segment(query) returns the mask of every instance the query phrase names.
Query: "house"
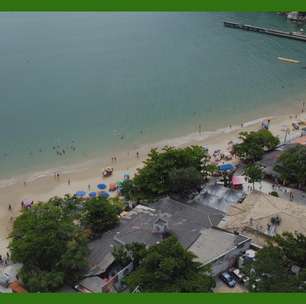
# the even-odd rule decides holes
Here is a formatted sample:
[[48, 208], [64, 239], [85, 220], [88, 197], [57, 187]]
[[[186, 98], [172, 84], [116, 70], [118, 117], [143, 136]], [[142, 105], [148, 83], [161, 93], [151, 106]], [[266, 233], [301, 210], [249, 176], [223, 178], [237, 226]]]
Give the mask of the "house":
[[251, 244], [251, 240], [249, 237], [221, 229], [217, 227], [211, 227], [203, 230], [195, 242], [190, 246], [189, 250], [197, 256], [197, 260], [204, 265], [209, 265], [211, 269], [213, 275], [215, 276], [231, 267], [232, 267], [236, 264], [238, 257], [245, 253], [249, 249]]
[[139, 205], [129, 212], [126, 212], [122, 217], [118, 226], [111, 230], [104, 233], [102, 237], [89, 243], [89, 248], [90, 252], [89, 259], [90, 268], [85, 277], [101, 276], [101, 274], [105, 274], [114, 261], [112, 253], [114, 247], [120, 245], [129, 244], [134, 242], [143, 243], [149, 246], [156, 244], [163, 240], [166, 232], [171, 233], [175, 235], [184, 248], [189, 248], [198, 237], [203, 229], [208, 228], [219, 223], [223, 217], [224, 213], [216, 209], [194, 202], [186, 203], [182, 203], [167, 197], [162, 199], [157, 202], [150, 204], [150, 207]]

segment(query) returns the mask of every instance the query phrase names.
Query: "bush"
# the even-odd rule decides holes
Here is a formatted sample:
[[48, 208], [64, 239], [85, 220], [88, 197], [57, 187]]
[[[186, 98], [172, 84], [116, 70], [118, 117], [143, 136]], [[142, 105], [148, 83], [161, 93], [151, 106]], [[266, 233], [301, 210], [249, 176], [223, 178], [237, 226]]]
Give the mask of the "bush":
[[275, 197], [279, 197], [279, 194], [275, 191], [273, 191], [269, 193], [270, 195]]

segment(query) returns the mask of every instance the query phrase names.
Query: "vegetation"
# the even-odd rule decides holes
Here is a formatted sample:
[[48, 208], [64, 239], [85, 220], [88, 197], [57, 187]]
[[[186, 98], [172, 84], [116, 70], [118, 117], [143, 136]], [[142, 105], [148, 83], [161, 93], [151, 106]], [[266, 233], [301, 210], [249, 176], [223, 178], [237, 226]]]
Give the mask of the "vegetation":
[[269, 193], [270, 195], [275, 197], [279, 197], [279, 196], [278, 192], [274, 191], [273, 191]]
[[138, 266], [126, 279], [126, 283], [132, 290], [139, 287], [142, 292], [206, 292], [211, 290], [215, 285], [214, 279], [209, 275], [209, 271], [198, 262], [194, 261], [195, 256], [190, 252], [184, 249], [176, 239], [175, 237], [171, 236], [160, 243], [147, 249], [142, 248], [141, 251], [135, 251], [142, 254], [137, 256], [142, 258]]
[[279, 158], [275, 166], [274, 170], [279, 173], [281, 178], [285, 183], [290, 184], [295, 184], [297, 187], [302, 188], [306, 186], [306, 147], [302, 145], [298, 145], [283, 152]]
[[249, 182], [253, 184], [253, 190], [255, 187], [255, 182], [261, 182], [264, 176], [264, 174], [262, 168], [257, 164], [249, 164], [245, 169], [244, 174], [248, 177], [249, 181]]
[[117, 215], [118, 214], [119, 214], [123, 211], [124, 211], [126, 207], [122, 199], [123, 198], [115, 197], [110, 197], [112, 198], [108, 198], [108, 202], [115, 207]]
[[182, 196], [186, 196], [192, 192], [200, 189], [202, 182], [203, 184], [203, 179], [202, 175], [197, 169], [192, 167], [187, 167], [189, 168], [172, 169], [169, 173], [169, 189], [171, 193], [178, 194]]
[[138, 172], [132, 180], [126, 181], [123, 183], [122, 192], [126, 199], [132, 199], [137, 201], [156, 198], [173, 193], [182, 195], [186, 195], [199, 187], [204, 181], [209, 173], [209, 170], [214, 168], [209, 166], [209, 158], [206, 151], [201, 146], [192, 146], [190, 147], [177, 149], [170, 147], [165, 147], [160, 153], [156, 149], [152, 149], [147, 159], [144, 163], [144, 167], [138, 170]]
[[278, 235], [265, 247], [258, 252], [256, 256], [256, 260], [251, 264], [246, 266], [246, 270], [249, 275], [250, 279], [249, 287], [251, 291], [264, 292], [297, 292], [306, 291], [306, 237], [301, 234], [284, 233], [283, 235]]
[[279, 144], [279, 140], [276, 136], [275, 138], [270, 131], [265, 129], [260, 130], [255, 132], [254, 131], [250, 132], [240, 132], [240, 138], [242, 141], [242, 143], [236, 144], [233, 147], [233, 153], [239, 157], [242, 160], [246, 162], [252, 162], [257, 161], [261, 159], [265, 151], [272, 150]]
[[67, 206], [62, 205], [62, 201], [55, 200], [35, 205], [30, 209], [25, 209], [21, 215], [15, 220], [11, 237], [11, 241], [9, 246], [11, 253], [12, 261], [24, 263], [20, 275], [22, 280], [29, 291], [43, 291], [41, 292], [53, 291], [59, 288], [66, 282], [72, 282], [76, 281], [87, 266], [87, 262], [86, 258], [88, 253], [86, 239], [81, 230], [77, 225], [73, 224], [73, 219], [68, 212], [64, 212]]
[[132, 243], [123, 246], [119, 246], [115, 247], [114, 248], [112, 253], [115, 259], [116, 263], [122, 267], [126, 266], [133, 261], [134, 267], [136, 268], [138, 267], [140, 262], [144, 257], [146, 253], [146, 248], [144, 244], [136, 243]]
[[85, 204], [81, 219], [81, 224], [87, 229], [89, 229], [94, 237], [100, 236], [101, 234], [117, 225], [119, 222], [118, 211], [118, 207], [108, 202], [108, 200], [104, 198], [94, 198], [85, 202]]

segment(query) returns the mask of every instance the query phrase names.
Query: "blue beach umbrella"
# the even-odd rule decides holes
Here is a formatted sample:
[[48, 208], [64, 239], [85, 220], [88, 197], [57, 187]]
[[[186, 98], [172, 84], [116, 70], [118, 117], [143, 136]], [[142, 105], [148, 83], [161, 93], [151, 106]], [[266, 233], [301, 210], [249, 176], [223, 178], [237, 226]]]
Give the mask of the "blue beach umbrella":
[[78, 191], [74, 194], [78, 197], [82, 197], [81, 198], [85, 196], [86, 194], [86, 192], [84, 191]]
[[107, 188], [106, 184], [102, 183], [101, 183], [97, 185], [97, 188], [101, 190], [106, 189]]
[[225, 164], [219, 165], [219, 171], [223, 172], [230, 171], [234, 170], [235, 168], [236, 167], [232, 164], [228, 163], [229, 164]]
[[100, 197], [107, 198], [110, 196], [109, 193], [105, 192], [106, 191], [101, 191], [99, 194]]
[[94, 198], [96, 197], [97, 193], [95, 192], [90, 192], [89, 195], [89, 197]]

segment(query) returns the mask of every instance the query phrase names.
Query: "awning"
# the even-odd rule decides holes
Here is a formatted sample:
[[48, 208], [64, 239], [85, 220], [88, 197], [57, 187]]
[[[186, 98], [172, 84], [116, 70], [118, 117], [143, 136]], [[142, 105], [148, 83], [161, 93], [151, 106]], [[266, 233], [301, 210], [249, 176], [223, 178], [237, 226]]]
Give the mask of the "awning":
[[232, 179], [232, 185], [234, 186], [241, 185], [245, 183], [245, 178], [242, 176], [233, 176]]
[[230, 171], [234, 170], [235, 168], [236, 167], [232, 164], [228, 164], [230, 163], [226, 164], [219, 165], [219, 171], [223, 172]]

